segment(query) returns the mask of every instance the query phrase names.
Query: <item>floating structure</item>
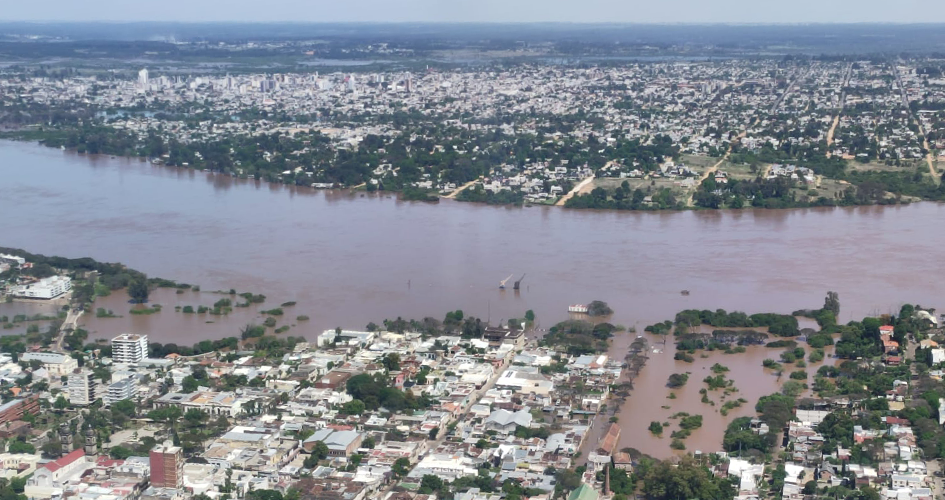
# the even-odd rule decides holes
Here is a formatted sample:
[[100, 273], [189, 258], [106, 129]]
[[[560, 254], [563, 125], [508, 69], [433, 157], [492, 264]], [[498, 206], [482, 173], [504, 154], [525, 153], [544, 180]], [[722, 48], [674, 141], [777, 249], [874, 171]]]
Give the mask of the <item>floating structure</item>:
[[499, 287], [500, 289], [504, 289], [506, 288], [506, 284], [513, 276], [514, 275], [509, 275], [508, 277], [503, 280], [500, 281]]
[[575, 313], [588, 314], [588, 306], [581, 304], [576, 304], [568, 306], [568, 313]]

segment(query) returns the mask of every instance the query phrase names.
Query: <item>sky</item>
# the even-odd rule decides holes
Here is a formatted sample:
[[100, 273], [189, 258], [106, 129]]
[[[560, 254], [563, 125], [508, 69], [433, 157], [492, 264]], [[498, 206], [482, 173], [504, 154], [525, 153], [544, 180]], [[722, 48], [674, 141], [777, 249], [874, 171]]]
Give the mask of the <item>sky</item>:
[[597, 22], [656, 23], [857, 23], [861, 22], [928, 23], [945, 23], [945, 1], [941, 0], [672, 0], [159, 0], [49, 0], [27, 1], [8, 0], [0, 11], [0, 21], [167, 21], [204, 22], [228, 21], [249, 22]]

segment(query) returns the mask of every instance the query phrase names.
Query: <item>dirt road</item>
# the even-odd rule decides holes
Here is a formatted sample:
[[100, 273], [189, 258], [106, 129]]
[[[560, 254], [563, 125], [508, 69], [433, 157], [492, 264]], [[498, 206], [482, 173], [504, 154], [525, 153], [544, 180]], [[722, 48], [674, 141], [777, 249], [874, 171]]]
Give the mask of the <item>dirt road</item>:
[[472, 186], [478, 182], [480, 182], [480, 179], [475, 179], [464, 184], [449, 194], [444, 197], [450, 199], [454, 199], [459, 193]]
[[583, 180], [578, 184], [568, 193], [560, 198], [555, 204], [555, 206], [564, 206], [567, 201], [577, 194], [584, 194], [582, 190], [583, 190], [592, 183], [594, 177], [592, 176]]

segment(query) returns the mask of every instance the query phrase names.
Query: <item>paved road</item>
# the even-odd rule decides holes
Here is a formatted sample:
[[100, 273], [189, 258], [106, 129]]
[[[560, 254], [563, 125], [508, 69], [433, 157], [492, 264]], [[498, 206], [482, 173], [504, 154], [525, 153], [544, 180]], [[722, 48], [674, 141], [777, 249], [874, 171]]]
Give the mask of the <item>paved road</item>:
[[61, 326], [53, 348], [53, 352], [64, 353], [63, 345], [64, 338], [67, 332], [76, 329], [78, 320], [85, 311], [80, 309], [81, 310], [70, 309], [67, 314], [67, 316]]

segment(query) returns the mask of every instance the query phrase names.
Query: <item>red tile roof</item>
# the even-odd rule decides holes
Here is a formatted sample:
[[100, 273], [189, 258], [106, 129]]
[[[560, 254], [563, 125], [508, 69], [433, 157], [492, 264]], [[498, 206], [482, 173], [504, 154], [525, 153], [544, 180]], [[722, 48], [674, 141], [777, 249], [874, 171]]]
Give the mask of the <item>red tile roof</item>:
[[49, 462], [43, 465], [42, 467], [52, 472], [56, 471], [63, 467], [67, 466], [86, 455], [83, 449], [78, 449], [55, 461]]

